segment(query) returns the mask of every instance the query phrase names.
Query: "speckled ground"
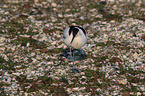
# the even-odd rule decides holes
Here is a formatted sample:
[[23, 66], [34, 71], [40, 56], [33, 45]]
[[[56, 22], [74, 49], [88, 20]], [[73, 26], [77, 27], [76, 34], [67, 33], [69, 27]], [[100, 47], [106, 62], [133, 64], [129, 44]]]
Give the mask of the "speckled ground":
[[[2, 0], [0, 4], [0, 87], [0, 95], [3, 96], [45, 96], [43, 95], [52, 96], [98, 96], [144, 96], [145, 94], [145, 0], [77, 0], [9, 0]], [[81, 70], [81, 72], [75, 73], [71, 71], [73, 63], [66, 58], [62, 54], [67, 48], [62, 41], [62, 34], [64, 29], [71, 25], [76, 25], [83, 26], [87, 32], [88, 42], [82, 49], [87, 55], [86, 59], [75, 62], [76, 67]]]

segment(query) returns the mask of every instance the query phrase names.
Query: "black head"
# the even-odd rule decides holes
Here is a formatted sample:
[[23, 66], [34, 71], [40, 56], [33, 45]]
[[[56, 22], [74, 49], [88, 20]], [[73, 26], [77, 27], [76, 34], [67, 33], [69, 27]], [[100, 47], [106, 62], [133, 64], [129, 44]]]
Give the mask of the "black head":
[[70, 26], [69, 35], [71, 34], [72, 30], [76, 27], [79, 29], [81, 29], [86, 36], [86, 30], [82, 27], [78, 26]]
[[70, 26], [69, 34], [70, 36], [72, 32], [73, 33], [73, 37], [71, 42], [69, 43], [72, 43], [75, 37], [79, 31], [79, 29], [82, 30], [85, 35], [86, 35], [86, 32], [84, 28], [79, 26]]
[[74, 39], [79, 31], [80, 30], [76, 27], [71, 28], [73, 29], [70, 28], [71, 31], [73, 35], [73, 37], [70, 43], [72, 43]]

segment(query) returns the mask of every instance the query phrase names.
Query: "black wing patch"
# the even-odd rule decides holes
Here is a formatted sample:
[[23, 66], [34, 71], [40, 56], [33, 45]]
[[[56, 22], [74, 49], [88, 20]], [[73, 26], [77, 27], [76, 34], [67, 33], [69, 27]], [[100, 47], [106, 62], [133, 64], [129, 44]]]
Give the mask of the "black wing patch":
[[81, 29], [86, 36], [86, 31], [83, 27], [77, 26], [75, 26]]
[[70, 35], [72, 31], [75, 26], [70, 26], [69, 32], [69, 36]]
[[82, 30], [85, 35], [86, 35], [86, 31], [83, 27], [77, 26], [70, 26], [69, 35], [70, 35], [74, 27], [77, 27]]

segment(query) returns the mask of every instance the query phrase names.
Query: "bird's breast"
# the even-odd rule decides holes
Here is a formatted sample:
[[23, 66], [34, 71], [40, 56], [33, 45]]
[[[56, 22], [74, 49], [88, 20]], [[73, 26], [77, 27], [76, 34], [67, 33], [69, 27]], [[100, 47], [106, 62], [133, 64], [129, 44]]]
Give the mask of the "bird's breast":
[[78, 49], [79, 49], [87, 43], [87, 38], [84, 36], [76, 36], [73, 41], [71, 45], [73, 48]]

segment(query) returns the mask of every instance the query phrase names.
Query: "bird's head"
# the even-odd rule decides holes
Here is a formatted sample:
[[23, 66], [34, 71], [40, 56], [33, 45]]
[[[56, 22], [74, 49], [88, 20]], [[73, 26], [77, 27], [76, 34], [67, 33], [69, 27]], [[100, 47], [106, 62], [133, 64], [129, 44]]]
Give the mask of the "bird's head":
[[[74, 39], [78, 34], [79, 36], [79, 29], [78, 28], [73, 26], [73, 27], [71, 30], [70, 28], [70, 36], [72, 33], [73, 38], [72, 36], [72, 39], [70, 43], [72, 43]], [[70, 27], [71, 29], [72, 26]]]

